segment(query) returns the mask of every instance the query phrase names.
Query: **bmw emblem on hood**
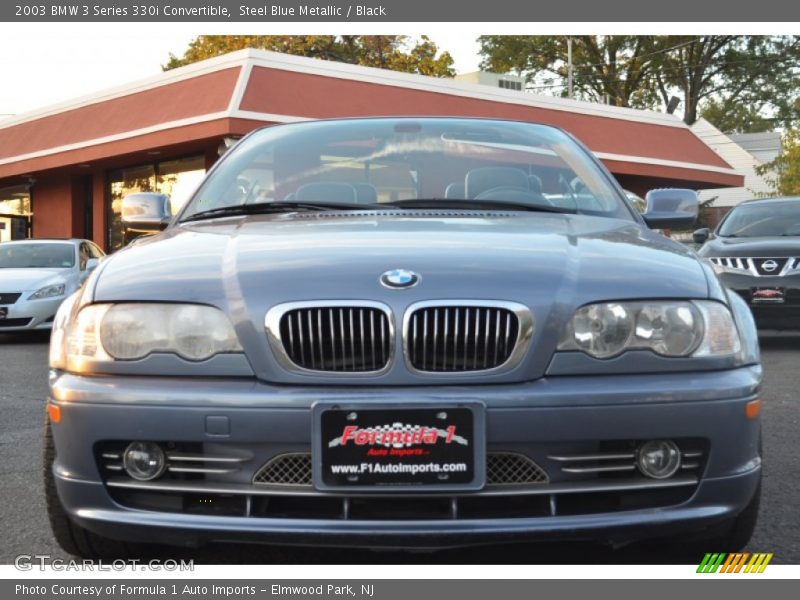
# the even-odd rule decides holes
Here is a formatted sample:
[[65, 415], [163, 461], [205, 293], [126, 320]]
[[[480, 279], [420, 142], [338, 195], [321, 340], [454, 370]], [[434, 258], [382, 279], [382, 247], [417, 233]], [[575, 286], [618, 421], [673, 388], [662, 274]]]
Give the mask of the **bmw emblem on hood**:
[[403, 269], [394, 269], [385, 272], [381, 275], [380, 280], [381, 284], [385, 287], [395, 289], [403, 289], [412, 287], [419, 283], [420, 279], [419, 275], [411, 271]]

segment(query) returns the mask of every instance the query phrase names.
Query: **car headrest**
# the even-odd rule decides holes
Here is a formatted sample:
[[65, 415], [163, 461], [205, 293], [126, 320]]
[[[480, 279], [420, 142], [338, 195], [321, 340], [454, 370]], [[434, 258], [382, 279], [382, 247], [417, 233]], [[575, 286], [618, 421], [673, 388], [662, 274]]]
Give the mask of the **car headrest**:
[[516, 187], [527, 191], [529, 187], [527, 174], [523, 170], [512, 167], [483, 167], [474, 169], [468, 172], [465, 178], [465, 186], [466, 198], [473, 199], [479, 195], [493, 188], [502, 187]]
[[540, 194], [542, 193], [543, 186], [541, 178], [539, 176], [531, 174], [532, 175], [528, 175], [528, 181], [530, 190], [535, 193]]
[[465, 184], [462, 182], [453, 182], [448, 185], [445, 190], [445, 198], [450, 199], [465, 199]]
[[377, 203], [378, 199], [377, 191], [374, 185], [364, 182], [361, 182], [352, 184], [356, 191], [357, 201], [360, 204], [372, 204]]
[[586, 185], [577, 176], [571, 180], [570, 184], [576, 193], [585, 193], [588, 189]]
[[333, 182], [315, 182], [305, 184], [298, 187], [295, 193], [295, 201], [300, 202], [332, 202], [357, 203], [357, 192], [353, 185], [347, 183]]

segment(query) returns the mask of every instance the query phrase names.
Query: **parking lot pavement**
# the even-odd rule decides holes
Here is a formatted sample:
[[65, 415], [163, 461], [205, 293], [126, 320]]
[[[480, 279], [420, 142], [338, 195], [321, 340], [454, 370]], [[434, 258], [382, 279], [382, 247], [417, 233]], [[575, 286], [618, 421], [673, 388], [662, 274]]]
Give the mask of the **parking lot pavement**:
[[[3, 525], [3, 539], [0, 543], [0, 563], [11, 563], [18, 554], [47, 554], [54, 558], [68, 558], [54, 542], [48, 528], [41, 486], [41, 434], [47, 390], [47, 335], [17, 336], [0, 334], [0, 447], [0, 521]], [[748, 550], [775, 553], [774, 563], [800, 563], [800, 521], [797, 517], [797, 506], [800, 501], [800, 435], [800, 403], [798, 399], [800, 352], [800, 336], [779, 335], [762, 337], [762, 351], [765, 374], [763, 418], [765, 459], [763, 493], [759, 523]], [[648, 564], [686, 562], [686, 557], [677, 549], [658, 544], [614, 550], [594, 544], [550, 544], [464, 549], [423, 554], [307, 549], [293, 549], [287, 560], [299, 563], [482, 563], [505, 564], [559, 563]], [[267, 563], [273, 558], [268, 547], [228, 544], [169, 554], [174, 557], [195, 558], [198, 563]]]

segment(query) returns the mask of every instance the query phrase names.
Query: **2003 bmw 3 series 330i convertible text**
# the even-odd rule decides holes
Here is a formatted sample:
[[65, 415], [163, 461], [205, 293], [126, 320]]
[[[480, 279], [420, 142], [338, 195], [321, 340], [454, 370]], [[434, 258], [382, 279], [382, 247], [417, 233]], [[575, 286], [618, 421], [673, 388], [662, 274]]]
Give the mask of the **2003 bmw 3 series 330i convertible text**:
[[504, 121], [443, 118], [385, 118], [308, 122], [264, 128], [245, 137], [219, 161], [182, 211], [168, 223], [160, 215], [163, 198], [137, 194], [124, 201], [123, 218], [136, 231], [165, 230], [137, 241], [103, 262], [56, 316], [51, 345], [51, 391], [45, 435], [46, 485], [52, 530], [65, 550], [82, 555], [124, 553], [124, 541], [188, 544], [237, 539], [283, 544], [415, 548], [540, 539], [594, 539], [617, 543], [664, 536], [697, 536], [728, 550], [745, 545], [755, 524], [760, 486], [759, 357], [754, 322], [743, 299], [721, 286], [712, 268], [686, 248], [647, 228], [689, 227], [698, 213], [695, 193], [687, 190], [654, 190], [642, 217], [631, 208], [625, 194], [601, 164], [567, 133], [546, 126]]

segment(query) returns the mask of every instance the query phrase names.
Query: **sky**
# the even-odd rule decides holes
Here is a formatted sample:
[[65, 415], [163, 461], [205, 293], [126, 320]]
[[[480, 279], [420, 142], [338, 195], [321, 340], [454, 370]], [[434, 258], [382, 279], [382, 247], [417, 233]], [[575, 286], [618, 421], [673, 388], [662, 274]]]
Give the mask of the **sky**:
[[[458, 23], [457, 31], [452, 23], [380, 23], [350, 23], [346, 25], [325, 23], [256, 23], [248, 26], [253, 31], [242, 31], [242, 23], [210, 24], [170, 23], [15, 23], [0, 23], [0, 119], [158, 74], [171, 53], [180, 55], [194, 36], [205, 33], [222, 34], [328, 34], [332, 33], [429, 35], [441, 48], [450, 51], [454, 58], [456, 71], [462, 73], [477, 70], [479, 64], [477, 37], [481, 34], [597, 34], [598, 23], [563, 23]], [[721, 23], [603, 23], [606, 34], [673, 34], [678, 26], [686, 34], [733, 33], [769, 34], [796, 34], [796, 23], [779, 23], [726, 24]]]
[[[155, 75], [161, 72], [161, 65], [167, 62], [170, 52], [180, 56], [192, 38], [202, 33], [197, 26], [173, 25], [167, 28], [161, 24], [109, 25], [36, 24], [35, 29], [27, 26], [0, 24], [0, 79], [4, 82], [0, 89], [0, 119], [22, 114], [35, 109]], [[441, 48], [446, 49], [454, 56], [456, 71], [463, 72], [476, 71], [479, 60], [475, 33], [458, 36], [441, 31], [430, 36]]]

